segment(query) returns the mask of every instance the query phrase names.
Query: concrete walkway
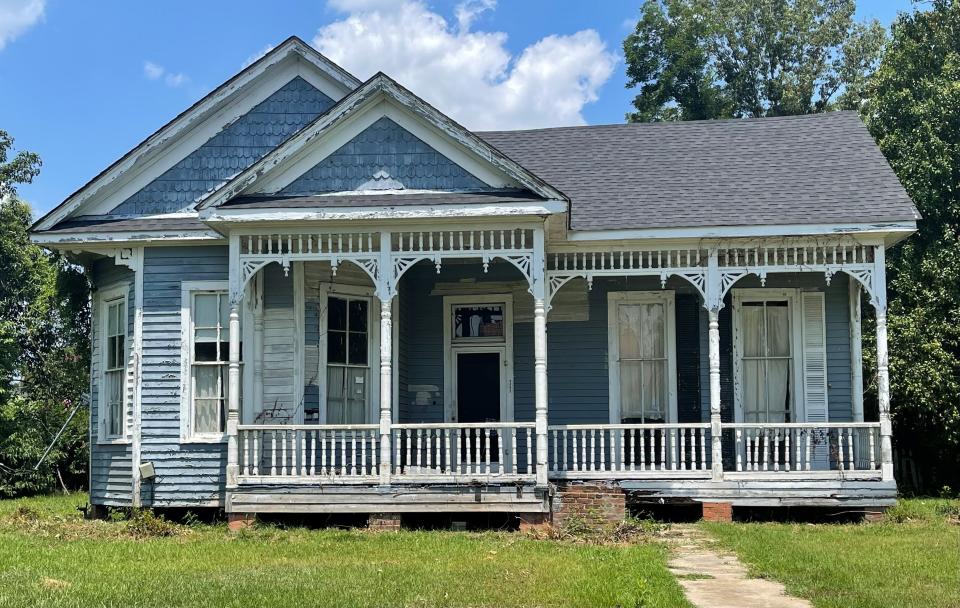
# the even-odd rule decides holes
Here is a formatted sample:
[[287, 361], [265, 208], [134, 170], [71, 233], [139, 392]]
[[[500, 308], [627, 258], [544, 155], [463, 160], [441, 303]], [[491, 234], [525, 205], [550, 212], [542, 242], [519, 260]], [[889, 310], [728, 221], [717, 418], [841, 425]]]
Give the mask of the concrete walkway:
[[699, 608], [813, 608], [810, 602], [786, 594], [784, 586], [778, 582], [750, 577], [746, 567], [731, 553], [721, 552], [711, 546], [707, 537], [693, 526], [675, 526], [671, 541], [673, 557], [668, 564], [671, 572], [678, 578], [688, 600]]

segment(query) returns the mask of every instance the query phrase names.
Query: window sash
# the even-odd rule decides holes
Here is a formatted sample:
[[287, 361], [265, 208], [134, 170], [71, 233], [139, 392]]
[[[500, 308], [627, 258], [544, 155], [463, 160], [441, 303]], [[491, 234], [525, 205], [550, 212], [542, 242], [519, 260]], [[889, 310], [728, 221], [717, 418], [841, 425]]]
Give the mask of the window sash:
[[[788, 300], [778, 298], [745, 300], [741, 302], [740, 326], [741, 346], [740, 364], [742, 407], [744, 422], [759, 423], [784, 423], [790, 421], [793, 408], [793, 368], [792, 303]], [[751, 322], [757, 326], [750, 327]], [[748, 339], [754, 343], [747, 344]]]
[[[192, 290], [190, 297], [190, 346], [189, 350], [190, 376], [190, 427], [194, 436], [219, 436], [225, 432], [226, 411], [229, 399], [229, 304], [227, 290]], [[213, 359], [199, 358], [197, 345], [214, 344]], [[213, 309], [203, 310], [204, 305]], [[208, 384], [212, 378], [213, 384]]]
[[667, 303], [660, 301], [619, 303], [617, 307], [618, 366], [620, 389], [620, 421], [666, 422], [670, 416], [669, 389], [669, 335]]
[[126, 399], [126, 353], [128, 328], [126, 310], [126, 295], [120, 296], [103, 301], [104, 311], [101, 320], [101, 330], [103, 334], [101, 345], [103, 350], [101, 358], [103, 369], [101, 376], [101, 386], [102, 396], [100, 400], [103, 436], [107, 439], [117, 439], [125, 434], [124, 426]]
[[[327, 296], [327, 340], [325, 403], [327, 424], [362, 424], [367, 422], [370, 394], [370, 297], [336, 294]], [[338, 315], [335, 329], [331, 329], [331, 304], [336, 301], [342, 303], [343, 313]], [[362, 303], [363, 319], [358, 315], [359, 308], [354, 307]]]

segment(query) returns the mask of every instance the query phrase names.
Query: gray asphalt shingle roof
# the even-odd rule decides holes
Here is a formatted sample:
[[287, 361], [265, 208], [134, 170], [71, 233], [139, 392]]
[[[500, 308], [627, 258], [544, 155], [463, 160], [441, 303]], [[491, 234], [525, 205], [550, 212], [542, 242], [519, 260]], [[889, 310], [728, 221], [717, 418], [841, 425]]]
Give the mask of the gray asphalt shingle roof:
[[877, 223], [914, 220], [918, 216], [911, 201], [856, 112], [833, 112], [825, 114], [759, 119], [606, 125], [478, 133], [485, 140], [571, 198], [571, 229], [590, 230], [751, 225], [843, 223]]

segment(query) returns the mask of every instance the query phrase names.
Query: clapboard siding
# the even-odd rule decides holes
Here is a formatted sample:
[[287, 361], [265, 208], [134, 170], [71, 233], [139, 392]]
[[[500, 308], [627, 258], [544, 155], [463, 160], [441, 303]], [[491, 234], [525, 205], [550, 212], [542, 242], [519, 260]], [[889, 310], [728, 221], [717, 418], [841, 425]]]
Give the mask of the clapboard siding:
[[263, 400], [264, 410], [271, 413], [269, 421], [294, 421], [299, 415], [298, 409], [303, 405], [295, 402], [297, 393], [294, 389], [295, 369], [294, 358], [296, 337], [295, 330], [293, 296], [293, 271], [285, 275], [282, 267], [276, 264], [270, 264], [263, 268], [264, 297], [263, 302], [263, 351], [262, 358], [263, 380]]
[[[91, 321], [91, 398], [90, 429], [90, 499], [93, 504], [116, 505], [127, 505], [131, 504], [132, 486], [131, 449], [129, 442], [116, 444], [99, 443], [100, 413], [99, 407], [101, 362], [101, 329], [99, 321], [100, 307], [95, 293]], [[128, 267], [115, 265], [112, 257], [96, 261], [92, 266], [90, 274], [95, 291], [102, 292], [124, 284], [128, 285], [127, 304], [127, 341], [132, 341], [134, 316], [133, 272]], [[133, 366], [128, 364], [127, 383], [126, 416], [129, 434], [132, 413], [132, 397], [133, 383], [131, 379]]]
[[[842, 273], [833, 276], [831, 283], [828, 287], [821, 273], [798, 273], [792, 274], [770, 275], [765, 283], [767, 288], [794, 288], [823, 291], [825, 295], [829, 416], [830, 421], [842, 422], [852, 420], [851, 362], [850, 336], [849, 331], [848, 276]], [[720, 314], [721, 352], [721, 380], [723, 387], [721, 391], [724, 419], [732, 421], [733, 411], [731, 407], [733, 401], [732, 382], [732, 348], [723, 348], [726, 342], [732, 343], [732, 321], [730, 296]], [[709, 374], [707, 344], [708, 318], [705, 310], [701, 310], [700, 332], [701, 408], [705, 419], [709, 419]], [[740, 280], [733, 288], [761, 288], [760, 280], [751, 276]]]
[[146, 505], [196, 505], [222, 501], [225, 478], [226, 443], [185, 443], [180, 438], [181, 380], [181, 281], [228, 280], [228, 256], [226, 247], [218, 246], [145, 248], [144, 265], [143, 375], [142, 386], [142, 459], [154, 463], [157, 474], [156, 481], [143, 483], [143, 500]]

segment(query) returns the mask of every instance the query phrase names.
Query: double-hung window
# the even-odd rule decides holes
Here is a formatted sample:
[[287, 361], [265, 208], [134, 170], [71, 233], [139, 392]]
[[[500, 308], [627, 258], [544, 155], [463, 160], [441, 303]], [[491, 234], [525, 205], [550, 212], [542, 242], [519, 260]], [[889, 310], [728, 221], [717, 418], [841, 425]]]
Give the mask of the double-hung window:
[[608, 297], [611, 417], [612, 423], [661, 423], [675, 420], [676, 394], [674, 303], [673, 291], [657, 292], [611, 292]]
[[102, 338], [100, 347], [102, 351], [101, 361], [102, 369], [99, 404], [101, 415], [101, 438], [105, 440], [121, 440], [125, 435], [126, 371], [127, 351], [127, 286], [122, 286], [104, 293], [101, 298], [100, 326]]
[[370, 377], [369, 354], [369, 298], [340, 295], [330, 295], [327, 299], [327, 342], [326, 423], [331, 424], [361, 424], [366, 422], [368, 406]]
[[187, 424], [186, 435], [191, 438], [221, 439], [225, 431], [229, 393], [229, 321], [230, 307], [227, 289], [204, 283], [183, 283], [183, 310], [187, 339], [184, 350], [187, 376], [184, 388], [186, 396], [186, 410], [184, 414]]

